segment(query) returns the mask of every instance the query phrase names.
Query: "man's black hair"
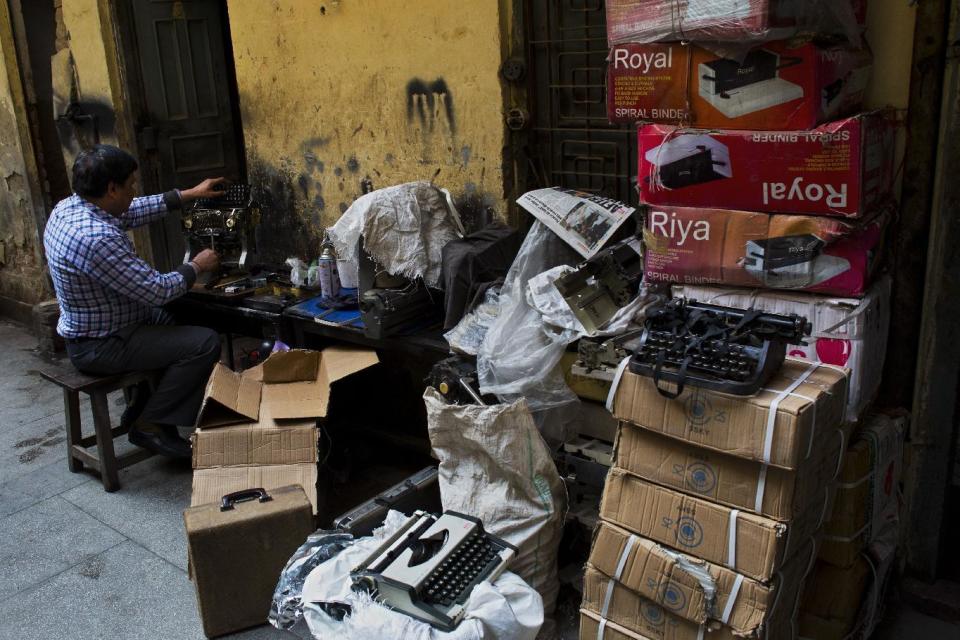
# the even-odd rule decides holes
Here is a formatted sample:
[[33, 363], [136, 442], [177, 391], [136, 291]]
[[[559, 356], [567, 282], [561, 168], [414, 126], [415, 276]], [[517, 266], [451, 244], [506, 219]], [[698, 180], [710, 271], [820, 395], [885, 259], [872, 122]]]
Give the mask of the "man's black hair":
[[132, 173], [137, 170], [138, 164], [135, 158], [125, 151], [114, 146], [102, 144], [97, 144], [91, 148], [80, 152], [76, 158], [72, 171], [73, 178], [72, 183], [74, 192], [79, 196], [97, 198], [106, 194], [110, 182], [123, 185]]

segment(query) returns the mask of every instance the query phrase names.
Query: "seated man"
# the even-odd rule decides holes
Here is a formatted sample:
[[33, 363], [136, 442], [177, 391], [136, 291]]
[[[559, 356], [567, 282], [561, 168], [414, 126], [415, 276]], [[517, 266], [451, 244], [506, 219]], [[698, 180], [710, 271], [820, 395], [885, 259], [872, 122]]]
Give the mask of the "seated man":
[[136, 370], [165, 369], [157, 387], [128, 434], [131, 443], [171, 457], [190, 457], [190, 444], [178, 434], [177, 425], [194, 425], [207, 379], [220, 355], [221, 348], [218, 333], [206, 328], [173, 325], [161, 306], [187, 292], [201, 272], [218, 270], [218, 254], [208, 249], [170, 273], [161, 274], [139, 257], [125, 231], [153, 222], [194, 199], [220, 195], [215, 189], [224, 179], [208, 179], [191, 189], [135, 198], [137, 162], [129, 153], [110, 145], [98, 145], [79, 154], [72, 169], [73, 195], [56, 204], [44, 229], [44, 248], [61, 313], [57, 330], [66, 339], [67, 353], [77, 370], [101, 376]]

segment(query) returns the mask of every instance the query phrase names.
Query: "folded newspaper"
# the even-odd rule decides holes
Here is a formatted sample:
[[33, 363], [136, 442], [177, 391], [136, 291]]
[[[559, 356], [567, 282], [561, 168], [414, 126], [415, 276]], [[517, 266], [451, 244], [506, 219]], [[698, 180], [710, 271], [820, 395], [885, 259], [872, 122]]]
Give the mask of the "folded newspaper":
[[583, 256], [586, 260], [592, 258], [623, 223], [634, 213], [635, 209], [621, 202], [585, 192], [556, 187], [531, 191], [518, 198], [517, 203], [537, 218]]

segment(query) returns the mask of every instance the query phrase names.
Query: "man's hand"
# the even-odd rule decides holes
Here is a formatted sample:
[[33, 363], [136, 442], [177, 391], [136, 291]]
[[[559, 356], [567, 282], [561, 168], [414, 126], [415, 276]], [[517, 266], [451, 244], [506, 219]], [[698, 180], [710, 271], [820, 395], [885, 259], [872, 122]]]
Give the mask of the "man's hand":
[[200, 198], [215, 198], [223, 195], [223, 190], [215, 187], [226, 184], [227, 180], [221, 176], [217, 178], [209, 178], [192, 188], [180, 191], [180, 193], [183, 204], [188, 203]]
[[191, 261], [199, 273], [208, 272], [216, 272], [219, 268], [219, 257], [217, 253], [211, 249], [205, 249], [197, 254]]

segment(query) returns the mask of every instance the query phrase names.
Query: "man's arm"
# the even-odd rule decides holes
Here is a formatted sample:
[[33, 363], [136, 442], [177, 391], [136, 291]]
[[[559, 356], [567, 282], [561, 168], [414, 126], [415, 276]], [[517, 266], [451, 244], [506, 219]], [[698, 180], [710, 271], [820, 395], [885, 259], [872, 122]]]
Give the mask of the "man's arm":
[[202, 252], [190, 263], [181, 265], [173, 272], [161, 274], [138, 256], [119, 238], [106, 238], [100, 239], [88, 261], [85, 272], [104, 285], [127, 297], [152, 306], [160, 306], [184, 294], [194, 283], [199, 272], [215, 269], [217, 265], [216, 254], [209, 250]]
[[179, 210], [184, 206], [200, 198], [215, 198], [223, 193], [215, 187], [225, 183], [225, 178], [208, 178], [194, 187], [182, 191], [176, 189], [157, 195], [134, 198], [128, 210], [120, 218], [122, 228], [126, 230], [139, 227], [160, 219], [170, 211]]

